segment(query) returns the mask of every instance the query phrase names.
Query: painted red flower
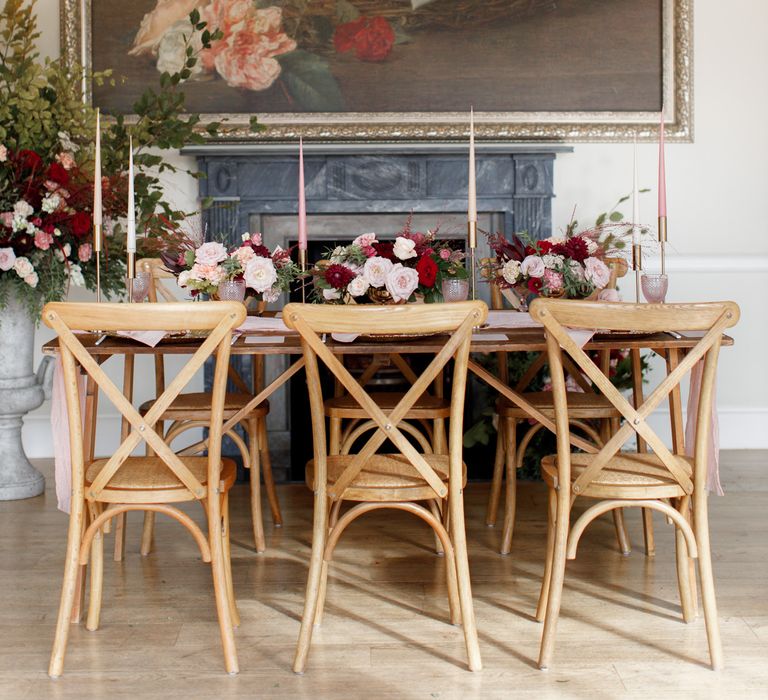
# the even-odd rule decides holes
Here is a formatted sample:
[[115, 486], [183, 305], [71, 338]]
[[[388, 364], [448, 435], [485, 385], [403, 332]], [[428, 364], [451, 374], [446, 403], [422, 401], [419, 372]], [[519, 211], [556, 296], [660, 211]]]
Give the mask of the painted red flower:
[[392, 261], [395, 260], [394, 251], [393, 252], [394, 244], [391, 242], [377, 242], [372, 244], [372, 246], [375, 250], [377, 255]]
[[24, 149], [19, 151], [16, 157], [19, 164], [23, 169], [36, 170], [42, 165], [42, 159], [35, 151]]
[[420, 285], [430, 288], [434, 286], [438, 270], [438, 266], [434, 260], [430, 255], [423, 255], [416, 264], [416, 269], [418, 273]]
[[395, 34], [388, 20], [382, 17], [367, 18], [363, 17], [356, 20], [339, 25], [336, 29], [334, 36], [334, 45], [337, 52], [344, 53], [354, 49], [358, 59], [366, 61], [377, 62], [385, 60], [390, 53], [395, 42]]
[[327, 283], [334, 289], [344, 289], [355, 277], [355, 273], [346, 266], [339, 264], [331, 264], [326, 270], [324, 276]]
[[69, 174], [62, 164], [54, 162], [49, 166], [47, 175], [48, 179], [64, 187], [68, 186], [69, 180]]
[[75, 236], [82, 238], [90, 232], [92, 223], [91, 222], [91, 216], [87, 212], [79, 211], [73, 215], [70, 221], [70, 225]]

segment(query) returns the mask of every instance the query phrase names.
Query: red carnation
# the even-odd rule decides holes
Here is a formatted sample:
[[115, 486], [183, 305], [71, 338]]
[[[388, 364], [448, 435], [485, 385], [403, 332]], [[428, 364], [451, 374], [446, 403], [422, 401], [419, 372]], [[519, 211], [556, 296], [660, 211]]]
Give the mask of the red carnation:
[[543, 255], [549, 253], [553, 245], [550, 241], [539, 241], [537, 245], [539, 252]]
[[564, 245], [566, 251], [566, 255], [572, 259], [582, 263], [589, 255], [589, 251], [587, 243], [581, 236], [574, 236], [566, 241]]
[[72, 216], [70, 223], [73, 233], [76, 237], [81, 238], [88, 234], [91, 229], [92, 224], [91, 217], [87, 212], [79, 211]]
[[48, 179], [59, 184], [64, 187], [68, 186], [69, 180], [69, 174], [65, 168], [60, 163], [54, 162], [49, 166], [47, 175]]
[[16, 157], [17, 160], [22, 169], [37, 170], [42, 164], [42, 159], [35, 151], [24, 149], [19, 151]]
[[395, 260], [394, 251], [393, 253], [394, 244], [391, 242], [377, 242], [372, 244], [372, 246], [375, 250], [377, 255], [381, 257], [385, 258], [389, 260]]
[[355, 49], [356, 57], [361, 60], [376, 62], [383, 61], [390, 53], [395, 42], [395, 34], [389, 22], [383, 17], [366, 18], [362, 17], [357, 20], [339, 25], [334, 33], [334, 45], [337, 52], [342, 53]]
[[326, 282], [331, 285], [332, 288], [337, 290], [345, 288], [355, 277], [355, 273], [346, 266], [339, 264], [331, 264], [326, 270], [324, 276]]
[[550, 249], [550, 253], [553, 255], [558, 255], [567, 256], [568, 252], [565, 245], [560, 243], [553, 245]]
[[535, 294], [539, 294], [543, 285], [543, 280], [540, 278], [530, 277], [527, 284], [529, 291]]
[[416, 264], [416, 268], [419, 278], [419, 283], [425, 287], [432, 288], [435, 283], [438, 270], [438, 266], [434, 260], [430, 255], [423, 255]]
[[534, 246], [528, 245], [526, 246], [525, 247], [525, 255], [528, 256], [533, 255], [537, 255], [538, 253], [537, 249]]

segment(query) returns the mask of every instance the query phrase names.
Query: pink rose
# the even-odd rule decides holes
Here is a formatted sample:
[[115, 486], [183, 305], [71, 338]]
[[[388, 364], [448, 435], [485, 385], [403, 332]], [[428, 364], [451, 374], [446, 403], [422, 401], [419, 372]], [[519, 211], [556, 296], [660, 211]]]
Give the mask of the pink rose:
[[620, 302], [621, 298], [618, 291], [612, 288], [605, 288], [599, 292], [597, 297], [599, 301], [610, 302]]
[[209, 0], [158, 0], [155, 9], [144, 15], [134, 41], [133, 47], [129, 53], [131, 55], [139, 55], [147, 53], [153, 53], [167, 30], [178, 21], [186, 19], [192, 10], [205, 4]]
[[599, 258], [588, 258], [584, 261], [585, 273], [585, 278], [590, 282], [598, 289], [604, 288], [608, 283], [610, 279], [610, 270]]
[[250, 235], [250, 240], [253, 246], [259, 246], [263, 245], [263, 237], [261, 233], [257, 232]]
[[374, 242], [376, 242], [376, 233], [367, 233], [360, 235], [353, 240], [352, 245], [356, 245], [364, 248], [371, 247]]
[[379, 256], [369, 257], [365, 264], [363, 270], [363, 275], [371, 287], [380, 288], [385, 285], [387, 276], [393, 267], [392, 261], [386, 258]]
[[406, 268], [401, 263], [395, 264], [387, 275], [385, 285], [387, 290], [392, 297], [394, 301], [407, 301], [418, 286], [419, 282], [419, 276], [417, 271], [413, 268]]
[[449, 260], [451, 257], [451, 250], [448, 248], [442, 248], [439, 253], [439, 257], [443, 260]]
[[35, 233], [34, 240], [34, 244], [38, 249], [43, 250], [48, 250], [53, 242], [53, 236], [49, 233], [38, 229]]
[[4, 271], [8, 271], [12, 269], [14, 265], [16, 258], [15, 253], [11, 247], [7, 247], [3, 248], [0, 248], [0, 270]]
[[213, 285], [217, 285], [223, 280], [225, 273], [222, 268], [215, 264], [211, 264], [195, 263], [191, 268], [189, 277], [196, 280], [209, 282]]
[[201, 245], [195, 252], [195, 262], [201, 265], [214, 265], [225, 260], [228, 256], [226, 248], [224, 245], [218, 242], [208, 242]]
[[92, 253], [92, 247], [90, 243], [86, 243], [79, 246], [78, 251], [78, 259], [82, 262], [87, 262], [91, 259]]
[[545, 269], [545, 265], [540, 257], [533, 255], [528, 255], [523, 261], [521, 265], [521, 270], [522, 274], [529, 277], [540, 278], [544, 275]]
[[563, 276], [562, 274], [550, 269], [545, 269], [543, 277], [549, 291], [560, 291], [563, 287]]
[[243, 268], [251, 259], [255, 257], [255, 254], [252, 247], [247, 245], [239, 248], [233, 253], [232, 252], [232, 257], [236, 257], [240, 264]]

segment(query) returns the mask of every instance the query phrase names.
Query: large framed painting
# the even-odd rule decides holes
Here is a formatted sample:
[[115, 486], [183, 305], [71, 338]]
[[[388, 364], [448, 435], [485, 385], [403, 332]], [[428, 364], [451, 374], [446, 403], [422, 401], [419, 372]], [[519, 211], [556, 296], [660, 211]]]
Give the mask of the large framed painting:
[[[231, 138], [282, 140], [303, 136], [320, 140], [450, 140], [466, 138], [470, 105], [475, 109], [477, 138], [491, 140], [597, 141], [654, 138], [660, 111], [664, 112], [668, 139], [692, 140], [692, 0], [131, 0], [62, 0], [62, 47], [68, 60], [79, 61], [95, 71], [113, 68], [119, 87], [85, 85], [89, 99], [109, 113], [130, 113], [132, 103], [148, 84], [157, 84], [160, 72], [179, 66], [192, 9], [225, 36], [205, 52], [185, 88], [189, 109], [213, 121], [228, 118]], [[248, 121], [254, 114], [270, 128], [258, 135], [249, 134]]]

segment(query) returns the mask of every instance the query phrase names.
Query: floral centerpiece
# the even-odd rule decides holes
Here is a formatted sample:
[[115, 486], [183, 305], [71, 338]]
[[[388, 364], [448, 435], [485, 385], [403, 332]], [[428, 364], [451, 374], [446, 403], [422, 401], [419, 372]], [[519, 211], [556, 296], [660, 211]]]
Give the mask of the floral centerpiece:
[[229, 250], [220, 242], [210, 241], [196, 247], [192, 244], [185, 249], [171, 253], [166, 251], [161, 256], [168, 269], [177, 275], [179, 287], [188, 289], [193, 297], [204, 294], [214, 297], [218, 295], [219, 287], [224, 281], [244, 280], [247, 296], [270, 302], [276, 301], [282, 293], [287, 291], [300, 274], [299, 267], [291, 260], [290, 251], [277, 246], [272, 252], [263, 243], [261, 233], [243, 233], [241, 245]]
[[505, 290], [511, 290], [524, 302], [534, 296], [577, 298], [586, 298], [600, 293], [609, 284], [611, 273], [605, 262], [606, 249], [599, 241], [599, 231], [593, 231], [576, 234], [569, 228], [565, 236], [534, 240], [525, 234], [515, 234], [508, 240], [501, 234], [488, 235], [489, 244], [495, 255], [485, 270], [492, 282]]
[[420, 297], [426, 302], [442, 302], [441, 284], [445, 278], [467, 278], [463, 252], [452, 247], [449, 241], [438, 240], [436, 231], [421, 233], [410, 231], [410, 221], [393, 242], [377, 240], [376, 233], [361, 234], [351, 244], [328, 250], [328, 259], [317, 265], [312, 272], [315, 300], [323, 302], [338, 303], [363, 302], [386, 303], [406, 303]]

